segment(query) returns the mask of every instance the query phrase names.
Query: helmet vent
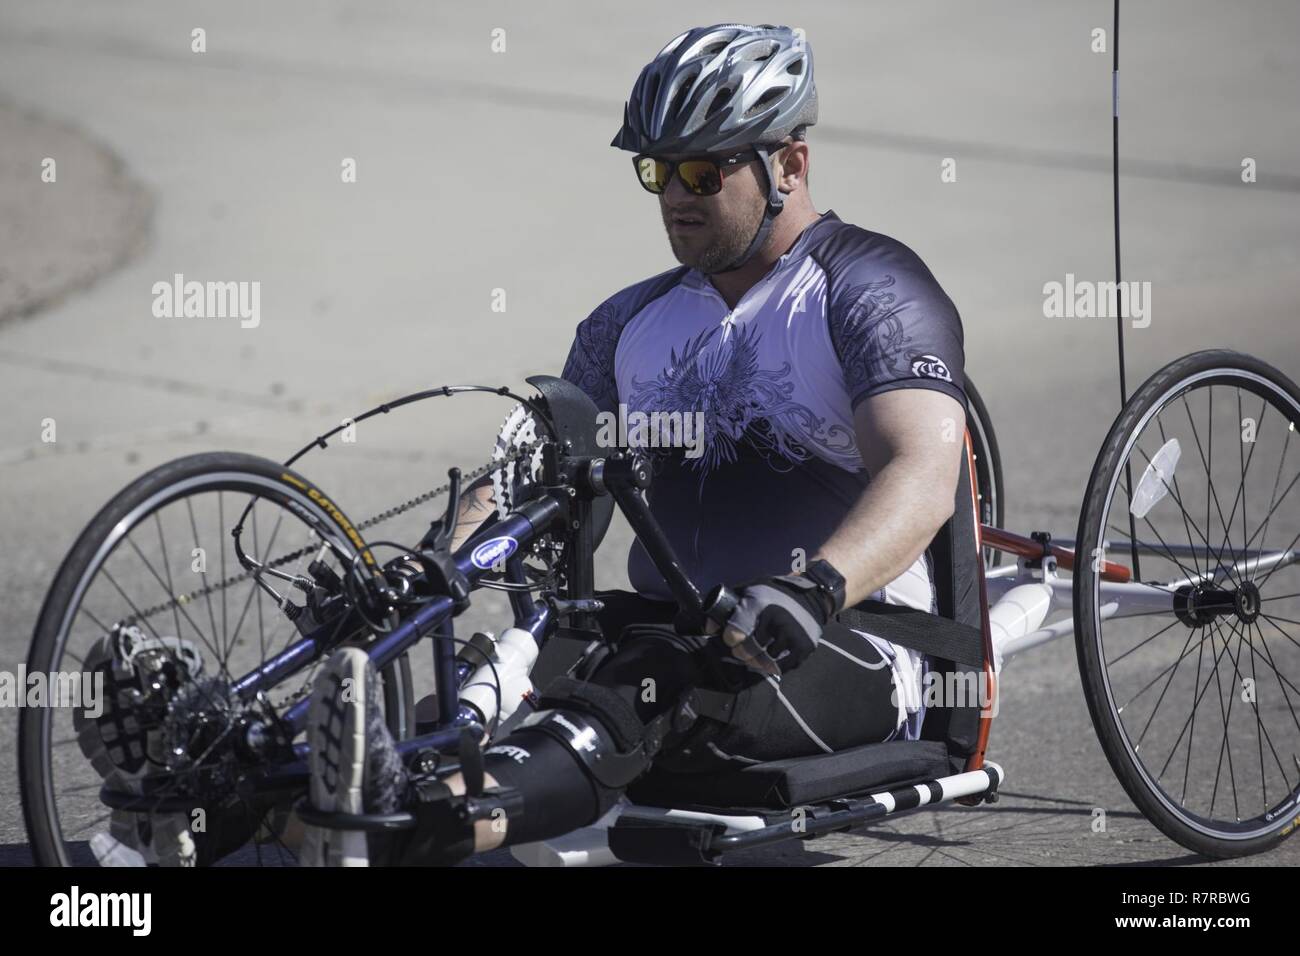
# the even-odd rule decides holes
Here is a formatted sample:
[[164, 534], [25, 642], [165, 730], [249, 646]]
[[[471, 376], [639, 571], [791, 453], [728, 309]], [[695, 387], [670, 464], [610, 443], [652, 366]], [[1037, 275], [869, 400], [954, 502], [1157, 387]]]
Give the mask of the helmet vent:
[[675, 94], [667, 112], [669, 116], [675, 116], [680, 114], [698, 76], [697, 73], [680, 80]]
[[747, 44], [742, 51], [742, 58], [756, 62], [766, 61], [779, 51], [780, 46], [775, 40], [764, 43], [753, 43]]
[[791, 62], [787, 68], [787, 72], [792, 75], [802, 75], [804, 68], [804, 61], [800, 59]]
[[708, 111], [706, 115], [711, 116], [715, 114], [728, 104], [731, 100], [734, 92], [726, 87], [716, 94], [710, 104]]
[[779, 99], [789, 92], [789, 87], [781, 87], [783, 88], [770, 89], [748, 110], [745, 113], [743, 118], [748, 119], [755, 115], [764, 111], [770, 104]]
[[643, 103], [653, 103], [658, 99], [661, 83], [661, 77], [657, 74], [647, 77], [647, 89], [642, 100]]

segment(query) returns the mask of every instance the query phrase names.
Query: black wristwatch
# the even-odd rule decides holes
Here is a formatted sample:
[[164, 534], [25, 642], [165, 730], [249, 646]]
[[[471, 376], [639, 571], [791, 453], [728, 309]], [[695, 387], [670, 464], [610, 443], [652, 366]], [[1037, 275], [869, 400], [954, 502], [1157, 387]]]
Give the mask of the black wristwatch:
[[846, 579], [825, 559], [818, 559], [810, 564], [804, 572], [804, 576], [816, 583], [819, 592], [827, 597], [829, 604], [828, 619], [844, 608]]

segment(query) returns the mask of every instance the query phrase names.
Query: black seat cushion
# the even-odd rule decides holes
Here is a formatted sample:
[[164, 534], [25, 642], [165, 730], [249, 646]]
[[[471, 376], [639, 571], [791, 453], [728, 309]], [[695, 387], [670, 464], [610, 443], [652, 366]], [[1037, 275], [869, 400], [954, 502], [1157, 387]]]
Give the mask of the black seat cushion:
[[840, 752], [750, 765], [733, 771], [686, 774], [654, 769], [632, 784], [627, 795], [636, 803], [650, 806], [733, 811], [785, 809], [835, 797], [857, 795], [886, 787], [910, 785], [941, 777], [949, 772], [948, 748], [941, 742], [921, 740], [872, 743]]

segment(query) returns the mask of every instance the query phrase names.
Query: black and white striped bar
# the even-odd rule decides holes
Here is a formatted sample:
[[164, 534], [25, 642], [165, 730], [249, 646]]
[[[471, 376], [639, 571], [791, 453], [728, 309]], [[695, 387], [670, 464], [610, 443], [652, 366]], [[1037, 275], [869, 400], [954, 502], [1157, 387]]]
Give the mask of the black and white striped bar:
[[[969, 796], [982, 796], [995, 792], [1005, 778], [1002, 767], [989, 761], [983, 768], [861, 797], [819, 801], [804, 809], [813, 811], [800, 821], [798, 835], [809, 836], [855, 828], [888, 816]], [[788, 819], [774, 824], [769, 817], [651, 808], [632, 805], [622, 808], [620, 819], [653, 819], [662, 822], [680, 819], [684, 825], [703, 822], [720, 823], [727, 827], [727, 832], [711, 840], [707, 849], [708, 853], [719, 853], [779, 843], [792, 837], [792, 824]]]

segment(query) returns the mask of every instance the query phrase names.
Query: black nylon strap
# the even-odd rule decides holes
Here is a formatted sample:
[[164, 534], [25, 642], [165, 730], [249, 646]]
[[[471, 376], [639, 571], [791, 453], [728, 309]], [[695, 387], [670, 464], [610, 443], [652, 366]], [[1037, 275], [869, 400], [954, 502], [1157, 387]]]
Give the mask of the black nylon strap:
[[690, 691], [690, 704], [693, 710], [700, 715], [725, 723], [729, 724], [735, 710], [736, 694], [732, 692], [720, 691], [707, 688], [696, 687]]
[[853, 629], [862, 630], [922, 653], [972, 667], [982, 667], [984, 663], [983, 634], [977, 628], [905, 606], [888, 604], [872, 600], [864, 600], [858, 604], [844, 609], [837, 616], [840, 622]]

